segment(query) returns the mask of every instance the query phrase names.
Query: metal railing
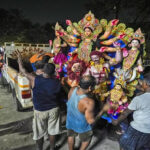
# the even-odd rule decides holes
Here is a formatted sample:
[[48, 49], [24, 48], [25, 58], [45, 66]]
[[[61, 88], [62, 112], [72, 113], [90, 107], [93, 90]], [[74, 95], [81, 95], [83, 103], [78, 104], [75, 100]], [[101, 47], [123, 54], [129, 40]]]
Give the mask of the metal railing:
[[31, 47], [42, 48], [46, 48], [50, 47], [49, 44], [38, 44], [24, 43], [17, 43], [9, 42], [5, 42], [4, 45], [6, 47], [12, 47], [10, 46], [19, 47]]
[[8, 57], [12, 57], [12, 53], [16, 50], [21, 51], [19, 52], [26, 51], [26, 53], [30, 52], [35, 53], [38, 51], [43, 50], [46, 52], [51, 52], [51, 48], [49, 44], [45, 44], [37, 43], [39, 44], [25, 43], [19, 43], [9, 42], [5, 42], [4, 44], [5, 52]]

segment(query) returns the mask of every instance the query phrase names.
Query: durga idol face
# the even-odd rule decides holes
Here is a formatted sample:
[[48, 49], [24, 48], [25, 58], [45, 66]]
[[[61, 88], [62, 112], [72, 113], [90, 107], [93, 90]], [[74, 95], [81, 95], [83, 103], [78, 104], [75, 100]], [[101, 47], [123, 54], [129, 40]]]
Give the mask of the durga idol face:
[[138, 40], [132, 40], [131, 45], [131, 47], [139, 48], [140, 46], [140, 44]]
[[85, 36], [87, 37], [91, 36], [92, 32], [93, 31], [89, 28], [85, 28], [84, 31]]

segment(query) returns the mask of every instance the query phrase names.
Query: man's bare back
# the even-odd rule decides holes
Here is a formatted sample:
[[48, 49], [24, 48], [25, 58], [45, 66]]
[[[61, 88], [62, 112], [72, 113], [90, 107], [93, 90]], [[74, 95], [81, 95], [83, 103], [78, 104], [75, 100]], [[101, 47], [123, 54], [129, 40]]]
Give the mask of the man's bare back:
[[[83, 114], [84, 114], [86, 119], [89, 124], [93, 124], [95, 121], [94, 114], [94, 110], [95, 104], [94, 100], [88, 97], [85, 97], [81, 99], [78, 104], [78, 110]], [[71, 88], [71, 89], [68, 95], [68, 100], [70, 100], [71, 95], [75, 88], [77, 88], [77, 90], [76, 94], [79, 95], [83, 95], [86, 93], [83, 93], [81, 89], [78, 87], [75, 87]]]

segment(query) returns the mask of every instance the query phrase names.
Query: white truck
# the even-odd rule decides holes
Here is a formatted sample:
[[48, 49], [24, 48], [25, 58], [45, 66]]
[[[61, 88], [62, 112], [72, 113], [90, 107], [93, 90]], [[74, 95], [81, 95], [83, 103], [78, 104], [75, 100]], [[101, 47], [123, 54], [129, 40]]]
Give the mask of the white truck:
[[[29, 80], [24, 76], [19, 73], [19, 69], [17, 61], [17, 59], [13, 59], [12, 55], [15, 50], [19, 50], [20, 52], [25, 50], [28, 52], [29, 48], [32, 53], [36, 49], [44, 50], [46, 52], [50, 52], [51, 48], [50, 48], [49, 44], [37, 44], [19, 43], [10, 43], [6, 42], [8, 43], [4, 43], [5, 52], [4, 53], [4, 64], [2, 70], [2, 79], [1, 79], [3, 86], [7, 86], [9, 92], [12, 92], [12, 98], [15, 104], [16, 108], [17, 111], [21, 111], [25, 109], [30, 108], [33, 106], [32, 99], [32, 92], [30, 87]], [[28, 62], [27, 61], [24, 65], [28, 72], [32, 72], [32, 68], [30, 63]]]

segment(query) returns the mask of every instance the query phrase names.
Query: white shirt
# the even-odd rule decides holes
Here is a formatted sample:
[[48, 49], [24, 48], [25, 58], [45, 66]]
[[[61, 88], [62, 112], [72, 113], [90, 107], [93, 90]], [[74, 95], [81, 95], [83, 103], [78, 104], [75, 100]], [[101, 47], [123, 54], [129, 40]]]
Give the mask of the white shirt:
[[133, 117], [133, 121], [131, 122], [131, 126], [135, 129], [143, 133], [150, 133], [150, 93], [145, 93], [141, 95], [134, 98], [131, 102], [128, 107], [128, 109], [133, 110], [134, 110]]

